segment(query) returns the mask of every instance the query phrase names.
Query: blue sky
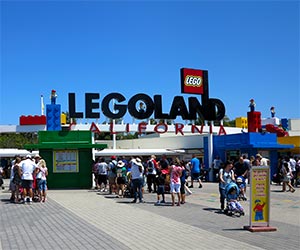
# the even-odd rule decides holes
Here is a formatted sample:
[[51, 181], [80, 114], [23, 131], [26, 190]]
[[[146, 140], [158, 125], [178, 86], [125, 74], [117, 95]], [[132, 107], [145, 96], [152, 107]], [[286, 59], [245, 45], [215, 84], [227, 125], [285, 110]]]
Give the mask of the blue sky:
[[[253, 97], [256, 102], [256, 110], [262, 112], [262, 117], [270, 117], [270, 107], [274, 106], [278, 118], [300, 118], [299, 83], [299, 1], [1, 1], [1, 73], [0, 124], [19, 124], [19, 115], [40, 115], [40, 95], [44, 95], [45, 104], [50, 103], [50, 91], [56, 89], [58, 96], [57, 101], [62, 107], [62, 111], [68, 111], [68, 93], [75, 92], [77, 111], [84, 111], [84, 93], [100, 93], [100, 102], [105, 95], [114, 92], [122, 93], [126, 98], [125, 104], [136, 93], [159, 94], [163, 97], [164, 112], [168, 112], [174, 96], [192, 96], [181, 93], [180, 82], [180, 71], [182, 67], [208, 70], [209, 78], [209, 96], [224, 101], [227, 116], [232, 120], [238, 117], [247, 116], [249, 101]], [[131, 121], [129, 116], [124, 120]], [[102, 113], [100, 119], [104, 120]]]

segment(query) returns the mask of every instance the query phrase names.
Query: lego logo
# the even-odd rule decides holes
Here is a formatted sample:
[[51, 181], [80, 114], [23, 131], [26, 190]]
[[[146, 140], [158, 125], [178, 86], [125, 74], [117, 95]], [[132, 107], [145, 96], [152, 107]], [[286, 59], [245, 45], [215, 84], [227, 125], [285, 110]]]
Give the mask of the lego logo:
[[187, 86], [194, 87], [200, 87], [202, 83], [202, 77], [198, 76], [193, 76], [187, 75], [185, 78], [184, 84]]

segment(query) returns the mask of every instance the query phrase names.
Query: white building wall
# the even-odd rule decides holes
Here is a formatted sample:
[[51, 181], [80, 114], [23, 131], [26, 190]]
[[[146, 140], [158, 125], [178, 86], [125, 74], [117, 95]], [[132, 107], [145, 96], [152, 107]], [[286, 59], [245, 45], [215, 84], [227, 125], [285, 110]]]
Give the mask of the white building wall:
[[[199, 148], [199, 149], [204, 147], [203, 142], [203, 138], [207, 135], [186, 135], [186, 136], [152, 137], [150, 138], [142, 137], [138, 139], [128, 140], [121, 140], [117, 141], [116, 146], [117, 149], [154, 149], [152, 148], [161, 149], [180, 149], [195, 148]], [[108, 148], [113, 148], [113, 141], [101, 141], [95, 141], [98, 143], [106, 143], [108, 146]]]

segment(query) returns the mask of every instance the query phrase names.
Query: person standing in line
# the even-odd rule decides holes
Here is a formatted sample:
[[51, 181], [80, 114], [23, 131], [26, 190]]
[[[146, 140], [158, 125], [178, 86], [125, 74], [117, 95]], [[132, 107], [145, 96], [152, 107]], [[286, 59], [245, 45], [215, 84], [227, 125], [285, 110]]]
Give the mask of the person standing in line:
[[[14, 170], [15, 162], [17, 157], [22, 158], [18, 155], [17, 154], [11, 162], [10, 178], [9, 189], [11, 192], [10, 202], [14, 202], [15, 201], [16, 191], [16, 186], [13, 181], [14, 177]], [[0, 175], [2, 174], [0, 171]]]
[[36, 183], [38, 184], [39, 196], [40, 202], [45, 202], [47, 199], [47, 180], [48, 170], [46, 166], [46, 163], [44, 159], [40, 159], [40, 160], [37, 167], [38, 170], [37, 175], [37, 179], [39, 179], [40, 180]]
[[177, 157], [174, 162], [175, 163], [170, 166], [170, 190], [172, 201], [172, 206], [175, 206], [175, 194], [177, 194], [178, 201], [177, 202], [177, 206], [180, 206], [181, 202], [180, 187], [181, 189], [181, 180], [180, 178], [182, 174], [182, 168], [180, 162], [180, 161]]
[[167, 156], [164, 154], [163, 154], [161, 159], [160, 159], [159, 163], [161, 167], [161, 170], [168, 170], [169, 166], [170, 165], [168, 159], [167, 161]]
[[180, 161], [180, 164], [182, 169], [182, 173], [180, 177], [181, 186], [180, 188], [181, 200], [181, 204], [184, 204], [185, 202], [186, 193], [185, 195], [186, 184], [186, 176], [187, 178], [186, 163], [184, 161]]
[[94, 161], [93, 159], [92, 164], [92, 170], [93, 178], [95, 185], [95, 189], [97, 190], [101, 189], [100, 188], [98, 184], [98, 172], [97, 165], [99, 162], [100, 157], [99, 157]]
[[117, 171], [116, 167], [117, 165], [116, 156], [111, 156], [111, 161], [108, 166], [108, 173], [109, 189], [109, 194], [112, 194], [114, 191], [116, 194], [116, 169]]
[[213, 181], [216, 182], [217, 182], [219, 171], [221, 168], [222, 163], [223, 165], [221, 158], [220, 160], [220, 156], [218, 154], [215, 159], [214, 159], [212, 164], [213, 176]]
[[20, 157], [16, 157], [14, 162], [14, 166], [12, 166], [13, 170], [13, 178], [12, 182], [14, 183], [15, 187], [15, 203], [19, 203], [19, 192], [22, 182], [22, 178], [21, 180], [22, 174], [22, 172], [20, 166], [21, 159]]
[[[160, 205], [162, 203], [164, 204], [166, 202], [165, 199], [165, 175], [162, 173], [160, 164], [158, 161], [157, 168], [157, 173], [155, 181], [156, 182], [157, 190], [157, 201], [155, 205]], [[160, 195], [162, 196], [162, 200], [160, 202]]]
[[[107, 191], [107, 187], [108, 171], [108, 165], [105, 161], [105, 159], [104, 157], [100, 157], [97, 162], [96, 165], [98, 176], [97, 184], [99, 187], [100, 192], [105, 192]], [[103, 184], [103, 189], [102, 187]]]
[[[31, 155], [27, 155], [25, 160], [21, 161], [20, 166], [21, 164], [22, 176], [22, 185], [23, 191], [24, 203], [26, 202], [31, 204], [32, 203], [33, 193], [32, 186], [33, 188], [33, 174], [36, 168], [36, 164], [32, 161]], [[27, 195], [29, 192], [29, 197], [27, 197]]]
[[[125, 163], [121, 160], [119, 160], [117, 164], [117, 176], [116, 180], [117, 188], [117, 197], [121, 197], [122, 198], [124, 197], [124, 193], [125, 185], [127, 181], [126, 179], [127, 175], [127, 170], [125, 166]], [[121, 191], [121, 196], [120, 193], [120, 189]]]
[[219, 188], [220, 198], [221, 208], [221, 212], [224, 212], [225, 206], [225, 185], [235, 181], [234, 173], [232, 169], [233, 169], [233, 165], [232, 161], [226, 161], [224, 169], [222, 168], [220, 169], [219, 174]]
[[156, 159], [155, 155], [151, 155], [151, 157], [147, 162], [146, 166], [147, 184], [149, 193], [151, 193], [152, 191], [152, 184], [153, 186], [153, 191], [155, 194], [157, 190], [155, 179], [157, 171], [156, 172], [157, 167], [157, 163], [155, 159]]
[[189, 188], [193, 188], [193, 183], [194, 181], [198, 181], [199, 185], [199, 188], [202, 188], [202, 183], [200, 177], [200, 170], [201, 172], [200, 165], [200, 160], [195, 156], [197, 155], [193, 154], [192, 158], [190, 162], [191, 162], [191, 186], [190, 184]]
[[137, 157], [137, 158], [131, 160], [131, 179], [133, 186], [134, 196], [134, 200], [130, 203], [136, 203], [138, 197], [140, 203], [144, 203], [142, 190], [144, 181], [143, 178], [144, 168], [141, 159]]
[[33, 174], [34, 181], [33, 182], [33, 197], [39, 197], [40, 200], [39, 189], [39, 182], [41, 179], [41, 173], [39, 173], [39, 169], [38, 167], [41, 160], [42, 159], [40, 155], [36, 154], [34, 157], [34, 161], [37, 167]]

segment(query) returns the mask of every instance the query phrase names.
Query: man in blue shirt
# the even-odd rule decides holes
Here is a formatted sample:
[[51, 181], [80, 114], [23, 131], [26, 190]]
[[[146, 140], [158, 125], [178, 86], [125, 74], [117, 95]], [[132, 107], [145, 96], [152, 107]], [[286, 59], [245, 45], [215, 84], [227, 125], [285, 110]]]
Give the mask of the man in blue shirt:
[[193, 188], [193, 181], [198, 181], [199, 183], [199, 188], [202, 188], [202, 185], [200, 177], [201, 168], [200, 165], [200, 161], [193, 153], [192, 160], [190, 161], [191, 165], [191, 186], [190, 184], [189, 188]]

